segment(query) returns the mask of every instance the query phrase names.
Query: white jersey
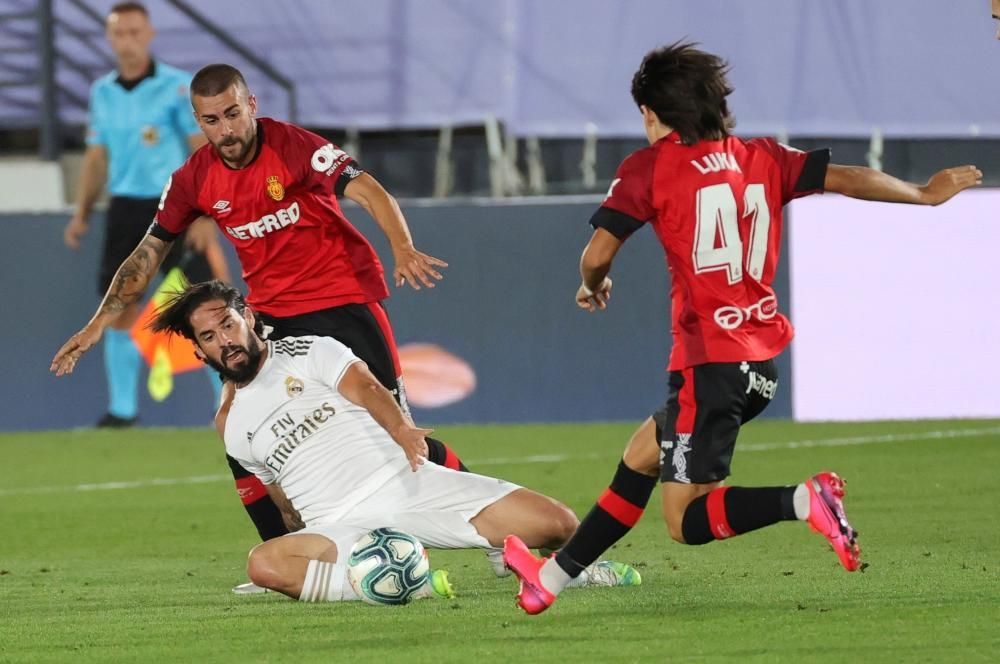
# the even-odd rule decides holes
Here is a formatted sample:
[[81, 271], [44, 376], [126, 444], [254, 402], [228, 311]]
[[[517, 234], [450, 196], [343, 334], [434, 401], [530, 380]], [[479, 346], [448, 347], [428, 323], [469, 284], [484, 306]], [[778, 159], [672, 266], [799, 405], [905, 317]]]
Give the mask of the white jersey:
[[359, 359], [342, 343], [328, 337], [304, 336], [267, 341], [268, 355], [258, 375], [247, 385], [237, 390], [227, 419], [224, 436], [227, 453], [266, 484], [278, 483], [308, 526], [334, 522], [349, 514], [351, 509], [408, 466], [404, 452], [365, 409], [347, 400], [338, 390], [339, 382], [349, 367]]

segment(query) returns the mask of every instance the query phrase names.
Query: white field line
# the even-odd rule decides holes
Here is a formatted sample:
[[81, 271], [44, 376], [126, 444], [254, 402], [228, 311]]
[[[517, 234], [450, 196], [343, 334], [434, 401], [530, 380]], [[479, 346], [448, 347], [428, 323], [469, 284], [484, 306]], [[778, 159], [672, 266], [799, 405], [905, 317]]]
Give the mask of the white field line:
[[[740, 453], [821, 447], [833, 447], [961, 438], [988, 435], [1000, 435], [1000, 426], [991, 428], [944, 430], [904, 434], [891, 434], [766, 443], [741, 443], [738, 448]], [[156, 478], [145, 480], [7, 489], [0, 489], [0, 496], [115, 490], [165, 486], [185, 485], [232, 481], [232, 475], [205, 475], [180, 478]], [[607, 454], [590, 453], [583, 455], [555, 454], [514, 457], [501, 457], [469, 460], [469, 465], [473, 468], [496, 465], [521, 465], [597, 459], [606, 458]]]
[[[986, 428], [931, 431], [907, 434], [891, 434], [767, 443], [738, 443], [737, 448], [738, 453], [819, 447], [830, 447], [944, 439], [959, 438], [987, 435], [1000, 435], [1000, 427]], [[605, 458], [606, 454], [592, 454], [583, 455], [542, 455], [523, 457], [493, 458], [470, 461], [469, 465], [473, 467], [485, 465], [510, 465], [560, 462], [570, 460], [589, 460]]]
[[83, 492], [113, 490], [166, 486], [211, 483], [226, 480], [233, 481], [232, 475], [207, 475], [181, 478], [156, 478], [144, 480], [55, 486], [29, 487], [0, 490], [0, 496], [31, 494], [42, 494], [68, 492]]

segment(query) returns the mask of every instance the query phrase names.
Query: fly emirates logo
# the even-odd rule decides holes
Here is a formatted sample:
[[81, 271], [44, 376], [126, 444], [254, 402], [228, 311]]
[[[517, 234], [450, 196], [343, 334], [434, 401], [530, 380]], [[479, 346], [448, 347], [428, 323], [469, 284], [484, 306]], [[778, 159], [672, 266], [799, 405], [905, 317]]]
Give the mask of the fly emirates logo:
[[298, 202], [294, 202], [290, 205], [278, 210], [273, 214], [265, 215], [259, 219], [240, 226], [227, 226], [226, 230], [232, 237], [242, 240], [261, 238], [268, 234], [294, 224], [300, 219], [300, 208]]
[[328, 402], [324, 402], [319, 408], [297, 420], [291, 413], [285, 413], [272, 423], [270, 429], [274, 436], [274, 442], [272, 447], [264, 460], [265, 465], [278, 474], [296, 449], [310, 438], [313, 434], [321, 429], [335, 414], [335, 408]]

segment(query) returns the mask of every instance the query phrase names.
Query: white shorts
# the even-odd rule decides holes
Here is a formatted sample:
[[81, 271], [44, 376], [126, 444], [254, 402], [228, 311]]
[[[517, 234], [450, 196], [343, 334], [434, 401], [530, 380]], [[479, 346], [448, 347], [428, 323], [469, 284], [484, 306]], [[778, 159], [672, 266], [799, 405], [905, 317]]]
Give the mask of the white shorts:
[[471, 473], [460, 472], [426, 462], [415, 474], [407, 467], [358, 505], [345, 517], [329, 523], [318, 522], [293, 534], [320, 534], [333, 541], [342, 555], [346, 554], [361, 535], [374, 528], [391, 527], [417, 537], [425, 547], [445, 549], [490, 548], [490, 544], [469, 522], [485, 508], [521, 487], [507, 481]]

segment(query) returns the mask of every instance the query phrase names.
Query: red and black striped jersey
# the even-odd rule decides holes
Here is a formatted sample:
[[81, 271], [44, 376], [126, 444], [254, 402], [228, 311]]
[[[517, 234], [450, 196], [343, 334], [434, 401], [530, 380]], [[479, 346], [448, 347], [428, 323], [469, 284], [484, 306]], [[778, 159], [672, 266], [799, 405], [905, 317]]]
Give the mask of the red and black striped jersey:
[[257, 124], [257, 151], [251, 163], [240, 169], [228, 168], [210, 144], [198, 149], [172, 176], [165, 187], [151, 233], [162, 239], [173, 240], [201, 215], [211, 216], [236, 249], [249, 290], [247, 300], [255, 309], [277, 317], [297, 315], [346, 304], [376, 302], [388, 296], [382, 265], [368, 240], [345, 218], [337, 199], [348, 182], [363, 172], [349, 155], [322, 137], [288, 123], [262, 117]]

